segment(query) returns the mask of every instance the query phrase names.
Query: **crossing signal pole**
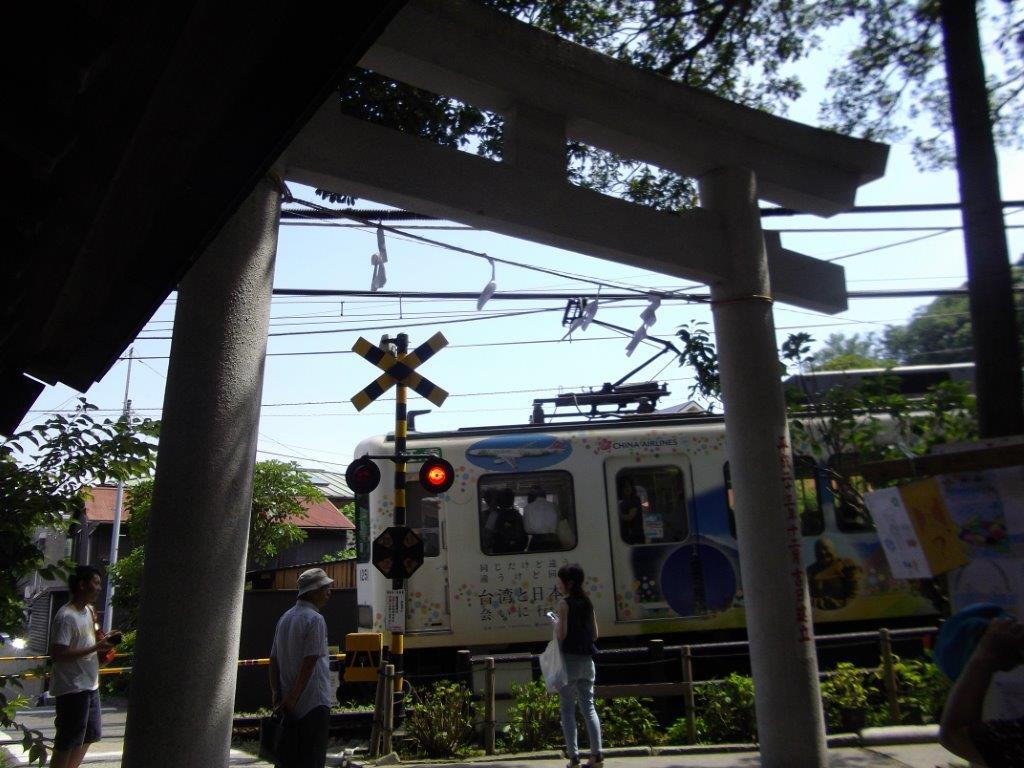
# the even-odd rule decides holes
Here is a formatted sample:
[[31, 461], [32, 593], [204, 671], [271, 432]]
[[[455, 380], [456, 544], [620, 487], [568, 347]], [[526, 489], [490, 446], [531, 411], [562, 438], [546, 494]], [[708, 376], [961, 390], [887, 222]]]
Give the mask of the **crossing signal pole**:
[[[407, 463], [405, 457], [407, 445], [407, 389], [404, 379], [398, 381], [396, 388], [395, 453], [394, 494], [394, 525], [403, 530], [406, 524], [406, 473]], [[402, 631], [391, 631], [390, 651], [396, 674], [396, 682], [400, 692], [402, 683], [400, 674], [404, 669], [404, 616]], [[394, 340], [399, 361], [408, 353], [408, 335], [400, 332]], [[400, 576], [392, 579], [392, 588], [401, 594], [399, 604], [404, 614], [405, 609], [405, 579]]]
[[[448, 343], [440, 332], [409, 353], [407, 333], [399, 333], [393, 338], [385, 337], [379, 347], [360, 337], [352, 348], [355, 352], [384, 371], [378, 378], [354, 396], [351, 401], [360, 411], [394, 385], [396, 390], [396, 410], [393, 455], [365, 455], [354, 460], [345, 472], [348, 485], [356, 493], [364, 494], [376, 489], [382, 476], [373, 459], [391, 460], [394, 464], [394, 523], [373, 541], [371, 558], [374, 565], [385, 577], [392, 580], [392, 594], [402, 617], [386, 628], [390, 633], [389, 653], [395, 670], [395, 687], [401, 691], [404, 651], [405, 580], [423, 563], [423, 542], [419, 535], [407, 526], [406, 474], [409, 462], [422, 462], [419, 477], [420, 483], [428, 493], [442, 493], [450, 487], [454, 478], [454, 470], [450, 463], [438, 456], [408, 455], [407, 450], [408, 424], [407, 400], [409, 387], [440, 407], [449, 394], [414, 370]], [[393, 343], [395, 355], [387, 350]]]

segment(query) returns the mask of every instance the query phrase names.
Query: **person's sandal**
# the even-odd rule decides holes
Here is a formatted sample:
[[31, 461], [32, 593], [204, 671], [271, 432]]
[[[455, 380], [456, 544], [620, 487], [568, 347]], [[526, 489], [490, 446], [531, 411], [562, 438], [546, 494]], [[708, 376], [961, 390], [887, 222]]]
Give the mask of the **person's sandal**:
[[580, 763], [579, 756], [575, 758], [568, 758], [568, 762], [566, 768], [580, 768]]
[[586, 764], [584, 764], [583, 768], [603, 768], [604, 765], [603, 756], [591, 756]]

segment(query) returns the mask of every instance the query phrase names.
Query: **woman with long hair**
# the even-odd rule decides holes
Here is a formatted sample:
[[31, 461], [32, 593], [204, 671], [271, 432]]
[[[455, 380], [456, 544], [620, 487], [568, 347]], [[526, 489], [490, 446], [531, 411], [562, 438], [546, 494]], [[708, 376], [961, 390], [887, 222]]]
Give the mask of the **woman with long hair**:
[[557, 587], [564, 597], [558, 604], [558, 622], [557, 631], [565, 663], [568, 683], [559, 692], [561, 721], [570, 768], [579, 767], [575, 705], [577, 697], [584, 718], [590, 750], [590, 758], [586, 768], [602, 768], [603, 764], [600, 723], [594, 703], [595, 668], [593, 658], [598, 631], [593, 605], [583, 589], [584, 573], [580, 566], [575, 564], [562, 566], [557, 573]]

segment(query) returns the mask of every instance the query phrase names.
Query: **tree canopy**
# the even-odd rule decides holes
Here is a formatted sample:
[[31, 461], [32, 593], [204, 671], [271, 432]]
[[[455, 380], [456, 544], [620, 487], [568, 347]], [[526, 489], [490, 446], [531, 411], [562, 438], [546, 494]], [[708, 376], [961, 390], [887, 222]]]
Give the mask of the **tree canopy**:
[[[66, 564], [46, 563], [38, 535], [41, 530], [67, 531], [75, 512], [82, 510], [89, 485], [100, 483], [121, 482], [150, 474], [155, 456], [159, 422], [128, 417], [99, 421], [94, 416], [95, 407], [82, 398], [71, 416], [59, 414], [0, 443], [0, 563], [0, 631], [19, 635], [23, 627], [25, 610], [24, 584], [35, 572], [44, 578], [63, 578]], [[18, 678], [0, 677], [0, 728], [20, 727], [30, 762], [44, 764], [48, 751], [42, 733], [16, 723], [16, 711], [27, 703], [23, 697], [9, 695], [8, 686], [21, 687]]]
[[[304, 541], [307, 534], [290, 519], [301, 519], [307, 516], [302, 500], [317, 502], [325, 497], [296, 464], [269, 460], [255, 463], [248, 549], [249, 566], [265, 563], [282, 550]], [[143, 574], [153, 486], [152, 480], [131, 485], [126, 495], [130, 517], [127, 527], [128, 539], [138, 544], [110, 570], [117, 590], [113, 598], [119, 625], [124, 629], [134, 628], [143, 589]]]
[[[845, 6], [845, 13], [857, 26], [859, 38], [841, 66], [832, 69], [826, 85], [829, 92], [818, 113], [823, 125], [842, 132], [882, 141], [900, 141], [912, 134], [911, 125], [924, 131], [912, 138], [915, 158], [921, 168], [953, 167], [955, 159], [950, 138], [951, 124], [948, 89], [945, 75], [939, 0], [855, 0], [851, 2], [824, 4]], [[978, 3], [982, 41], [986, 44], [989, 100], [997, 144], [1020, 149], [1022, 142], [1024, 71], [1024, 12], [1019, 2], [987, 2]]]
[[[974, 360], [972, 328], [968, 298], [961, 296], [941, 296], [916, 310], [907, 324], [887, 326], [882, 334], [831, 334], [814, 353], [810, 366], [816, 370], [843, 370], [891, 365], [916, 365], [970, 362]], [[1015, 299], [1018, 315], [1018, 343], [1024, 343], [1024, 297], [1018, 294]], [[1024, 281], [1024, 256], [1012, 269], [1015, 286], [1019, 287]]]

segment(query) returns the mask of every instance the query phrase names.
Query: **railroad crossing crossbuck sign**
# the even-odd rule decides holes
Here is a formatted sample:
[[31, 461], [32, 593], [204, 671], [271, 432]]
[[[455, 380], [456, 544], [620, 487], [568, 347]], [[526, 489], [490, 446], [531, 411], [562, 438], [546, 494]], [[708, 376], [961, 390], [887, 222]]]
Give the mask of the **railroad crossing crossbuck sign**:
[[390, 526], [372, 542], [372, 560], [374, 565], [387, 579], [407, 579], [422, 565], [424, 556], [424, 543], [414, 530], [405, 526]]
[[441, 406], [449, 393], [413, 370], [448, 344], [442, 333], [438, 332], [411, 352], [397, 358], [389, 352], [360, 337], [351, 349], [384, 371], [377, 379], [350, 399], [359, 412], [398, 382], [406, 385], [437, 406]]

